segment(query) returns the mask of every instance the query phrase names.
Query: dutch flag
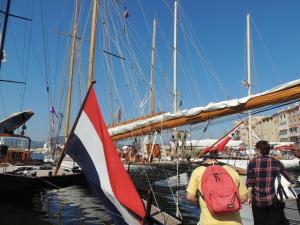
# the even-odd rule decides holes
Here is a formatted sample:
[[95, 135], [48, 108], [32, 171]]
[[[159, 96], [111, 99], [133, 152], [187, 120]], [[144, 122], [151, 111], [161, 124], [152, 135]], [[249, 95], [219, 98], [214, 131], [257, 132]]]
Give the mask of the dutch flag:
[[145, 209], [141, 199], [135, 187], [121, 162], [117, 151], [108, 132], [99, 107], [93, 87], [91, 87], [83, 104], [83, 107], [77, 118], [66, 145], [66, 153], [72, 157], [77, 164], [81, 167], [91, 186], [97, 189], [106, 208], [110, 213], [115, 224], [130, 224], [128, 225], [142, 224], [145, 217]]

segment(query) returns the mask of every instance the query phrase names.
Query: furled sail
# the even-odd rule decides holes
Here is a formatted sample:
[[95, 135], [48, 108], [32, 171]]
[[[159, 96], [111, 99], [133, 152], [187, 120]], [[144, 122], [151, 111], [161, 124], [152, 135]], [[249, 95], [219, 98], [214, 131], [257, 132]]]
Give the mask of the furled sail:
[[198, 123], [224, 116], [235, 114], [245, 111], [254, 109], [270, 105], [274, 105], [295, 100], [300, 98], [300, 79], [299, 79], [281, 85], [270, 90], [260, 93], [238, 99], [229, 100], [216, 103], [210, 103], [206, 106], [202, 107], [197, 107], [180, 111], [175, 113], [165, 113], [152, 117], [145, 118], [128, 123], [123, 125], [111, 127], [109, 129], [109, 133], [114, 141], [137, 136], [146, 135], [155, 131], [159, 131], [185, 125]]

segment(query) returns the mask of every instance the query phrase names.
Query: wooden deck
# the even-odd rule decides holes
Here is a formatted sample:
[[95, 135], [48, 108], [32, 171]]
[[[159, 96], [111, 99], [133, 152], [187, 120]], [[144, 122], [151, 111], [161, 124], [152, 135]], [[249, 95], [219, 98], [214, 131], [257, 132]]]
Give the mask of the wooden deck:
[[[161, 224], [168, 225], [178, 225], [182, 224], [182, 222], [176, 218], [167, 213], [162, 211], [157, 207], [153, 205], [151, 207], [150, 217], [152, 218]], [[142, 200], [146, 208], [147, 206], [147, 202], [146, 200]]]

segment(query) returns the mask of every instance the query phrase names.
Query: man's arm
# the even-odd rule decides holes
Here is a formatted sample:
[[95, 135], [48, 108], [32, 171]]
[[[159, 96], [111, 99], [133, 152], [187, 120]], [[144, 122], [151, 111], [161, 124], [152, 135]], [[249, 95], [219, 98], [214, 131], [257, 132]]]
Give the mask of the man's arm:
[[240, 201], [242, 204], [246, 202], [247, 202], [248, 198], [248, 193], [241, 195], [240, 196]]
[[255, 172], [253, 166], [253, 161], [250, 161], [249, 165], [248, 163], [247, 171], [246, 186], [249, 187], [254, 187], [255, 185]]
[[241, 180], [239, 174], [238, 176], [239, 180], [238, 181], [239, 185], [238, 189], [239, 187], [240, 203], [244, 204], [242, 203], [245, 203], [248, 199], [248, 192], [246, 187], [243, 181]]
[[188, 192], [187, 191], [186, 198], [186, 199], [192, 203], [192, 204], [197, 205], [200, 203], [197, 201], [199, 201], [197, 197], [194, 195]]
[[244, 183], [241, 179], [240, 175], [234, 170], [231, 167], [230, 169], [231, 173], [230, 173], [232, 177], [235, 181], [237, 185], [239, 194], [239, 199], [241, 204], [245, 203], [248, 199], [248, 194], [247, 189]]
[[280, 172], [289, 182], [293, 184], [294, 182], [290, 177], [286, 169], [283, 164], [279, 161], [278, 160]]
[[199, 182], [197, 173], [197, 169], [195, 169], [192, 174], [190, 179], [189, 182], [188, 186], [186, 190], [187, 192], [186, 196], [187, 200], [194, 204], [199, 204], [198, 199], [196, 196], [196, 194], [198, 190], [198, 182]]

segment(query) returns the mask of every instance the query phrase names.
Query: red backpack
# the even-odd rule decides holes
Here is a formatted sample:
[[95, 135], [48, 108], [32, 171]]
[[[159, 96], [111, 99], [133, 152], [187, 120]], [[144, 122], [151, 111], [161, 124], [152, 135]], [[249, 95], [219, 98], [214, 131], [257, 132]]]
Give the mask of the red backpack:
[[231, 176], [224, 167], [217, 165], [211, 165], [206, 168], [203, 174], [201, 181], [201, 186], [202, 192], [201, 196], [206, 203], [209, 210], [213, 214], [224, 214], [233, 212], [238, 211], [241, 207], [238, 189]]

